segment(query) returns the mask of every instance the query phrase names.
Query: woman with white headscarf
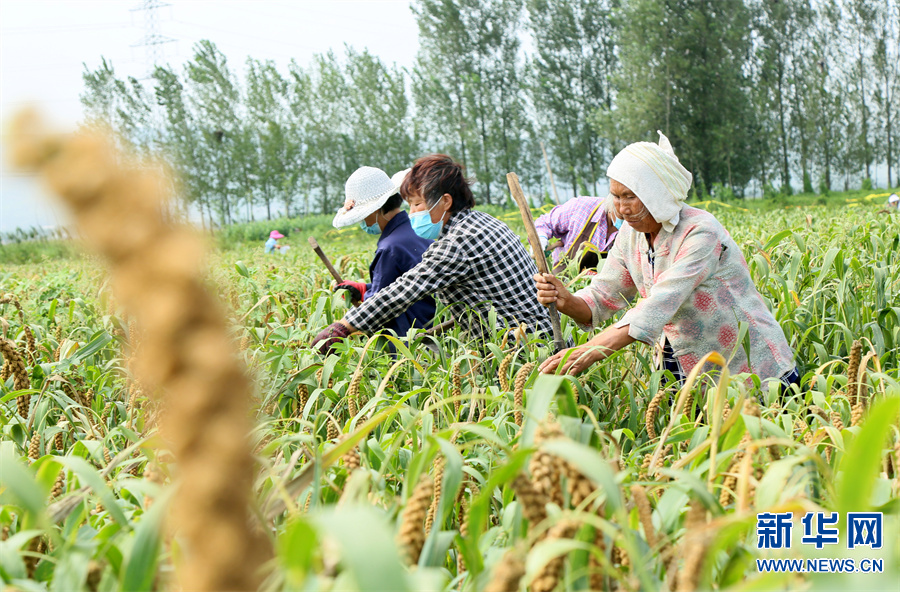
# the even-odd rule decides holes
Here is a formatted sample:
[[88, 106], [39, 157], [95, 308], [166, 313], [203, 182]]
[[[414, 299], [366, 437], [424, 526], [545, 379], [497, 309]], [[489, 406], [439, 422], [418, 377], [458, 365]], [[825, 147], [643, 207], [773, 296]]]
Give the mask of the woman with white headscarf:
[[[781, 329], [753, 283], [745, 259], [730, 235], [711, 213], [684, 205], [693, 175], [680, 164], [667, 138], [661, 132], [659, 145], [647, 142], [632, 143], [615, 157], [609, 167], [610, 194], [619, 217], [625, 221], [603, 267], [588, 287], [572, 295], [554, 276], [535, 274], [538, 300], [545, 305], [555, 302], [559, 311], [588, 329], [598, 326], [639, 296], [640, 300], [624, 314], [620, 320], [591, 339], [586, 345], [557, 353], [541, 364], [541, 372], [578, 374], [596, 362], [637, 340], [652, 345], [665, 333], [664, 364], [681, 381], [705, 354], [715, 350], [729, 358], [730, 372], [753, 372], [763, 379], [776, 378], [787, 384], [800, 382], [792, 352]], [[749, 334], [749, 357], [737, 341], [740, 323], [746, 324]]]

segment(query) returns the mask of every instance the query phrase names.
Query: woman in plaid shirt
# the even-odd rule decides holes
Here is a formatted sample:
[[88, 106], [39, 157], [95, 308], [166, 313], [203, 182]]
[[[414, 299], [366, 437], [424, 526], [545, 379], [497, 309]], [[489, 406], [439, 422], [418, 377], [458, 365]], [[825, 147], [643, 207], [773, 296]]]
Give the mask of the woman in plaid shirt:
[[443, 153], [419, 158], [401, 185], [401, 195], [409, 202], [411, 223], [418, 236], [436, 240], [425, 252], [420, 263], [319, 334], [314, 341], [322, 353], [328, 352], [336, 342], [356, 331], [372, 333], [426, 295], [433, 294], [448, 308], [452, 316], [473, 338], [480, 339], [492, 333], [494, 323], [514, 328], [524, 323], [532, 332], [549, 334], [551, 328], [547, 311], [535, 300], [531, 278], [538, 271], [517, 235], [504, 223], [485, 213], [474, 210], [474, 198], [461, 166]]

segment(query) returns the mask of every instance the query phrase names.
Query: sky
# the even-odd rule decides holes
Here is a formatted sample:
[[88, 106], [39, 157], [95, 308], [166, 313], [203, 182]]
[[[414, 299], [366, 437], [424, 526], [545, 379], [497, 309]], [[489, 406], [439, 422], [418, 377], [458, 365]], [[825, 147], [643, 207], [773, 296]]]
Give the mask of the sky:
[[[191, 58], [193, 45], [202, 38], [212, 40], [227, 57], [231, 67], [240, 72], [247, 57], [273, 60], [283, 70], [292, 58], [302, 65], [308, 64], [314, 54], [332, 50], [341, 54], [346, 43], [359, 50], [366, 48], [387, 63], [411, 69], [418, 46], [417, 26], [407, 0], [157, 0], [156, 33], [172, 41], [159, 45], [160, 63], [179, 67]], [[96, 69], [104, 57], [113, 63], [117, 76], [143, 78], [151, 70], [152, 58], [140, 43], [147, 35], [147, 0], [0, 0], [0, 125], [24, 105], [35, 104], [62, 129], [73, 129], [81, 119], [82, 74], [85, 67]], [[8, 170], [2, 146], [0, 151], [0, 232], [8, 232], [18, 227], [53, 226], [66, 221], [33, 176]]]

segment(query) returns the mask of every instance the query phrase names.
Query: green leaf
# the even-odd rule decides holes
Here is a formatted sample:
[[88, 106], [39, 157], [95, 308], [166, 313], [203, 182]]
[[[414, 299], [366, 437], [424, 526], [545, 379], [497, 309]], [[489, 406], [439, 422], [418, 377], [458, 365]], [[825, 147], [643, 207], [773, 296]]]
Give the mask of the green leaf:
[[35, 525], [41, 522], [45, 508], [44, 504], [46, 496], [32, 474], [14, 455], [9, 447], [3, 447], [0, 451], [0, 480], [3, 484], [3, 488], [0, 492], [0, 500], [7, 491], [29, 515], [26, 521], [29, 525]]
[[100, 331], [93, 336], [90, 342], [76, 351], [74, 355], [68, 358], [69, 363], [74, 365], [82, 362], [99, 351], [114, 338], [104, 331]]
[[320, 536], [334, 539], [341, 551], [342, 562], [352, 574], [361, 592], [383, 592], [387, 590], [402, 592], [409, 589], [398, 551], [385, 517], [371, 508], [350, 506], [327, 510], [312, 519], [317, 526]]
[[540, 374], [536, 380], [527, 400], [525, 417], [520, 444], [525, 446], [529, 445], [533, 439], [533, 435], [539, 424], [544, 421], [550, 408], [551, 403], [555, 397], [558, 402], [560, 413], [574, 417], [578, 417], [577, 407], [570, 379], [562, 376]]
[[608, 461], [596, 450], [582, 444], [567, 440], [556, 440], [542, 443], [542, 448], [551, 454], [567, 461], [575, 466], [586, 477], [603, 488], [606, 495], [606, 503], [612, 513], [616, 512], [624, 506], [614, 472]]
[[122, 577], [122, 590], [140, 592], [152, 590], [156, 573], [160, 547], [163, 518], [167, 507], [170, 492], [164, 495], [154, 503], [150, 510], [143, 515], [134, 532], [134, 541]]
[[891, 426], [895, 424], [900, 406], [900, 398], [894, 390], [888, 396], [872, 406], [856, 438], [849, 444], [840, 464], [840, 477], [837, 488], [836, 507], [842, 516], [851, 511], [865, 511], [871, 507], [871, 499], [875, 481], [879, 474], [879, 467], [886, 444], [886, 439]]
[[94, 468], [82, 458], [73, 456], [67, 456], [65, 457], [58, 457], [59, 462], [75, 473], [101, 500], [104, 507], [116, 521], [123, 525], [129, 525], [129, 521], [126, 517], [122, 509], [118, 504], [114, 494], [109, 488], [104, 480]]
[[312, 561], [319, 547], [318, 535], [312, 525], [303, 516], [295, 516], [287, 524], [277, 538], [278, 558], [285, 571], [290, 588], [300, 589], [307, 575], [312, 567]]

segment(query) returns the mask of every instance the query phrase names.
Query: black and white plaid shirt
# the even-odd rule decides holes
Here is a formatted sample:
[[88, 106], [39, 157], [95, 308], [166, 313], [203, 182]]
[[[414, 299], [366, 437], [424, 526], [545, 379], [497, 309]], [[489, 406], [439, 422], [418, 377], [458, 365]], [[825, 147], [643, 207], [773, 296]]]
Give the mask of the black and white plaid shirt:
[[427, 294], [432, 294], [448, 307], [454, 319], [474, 336], [479, 338], [484, 328], [491, 326], [491, 307], [496, 312], [496, 324], [517, 327], [523, 322], [532, 331], [550, 335], [551, 329], [548, 312], [536, 299], [536, 289], [533, 278], [537, 268], [516, 234], [500, 220], [480, 211], [464, 210], [453, 215], [443, 228], [438, 238], [425, 252], [420, 263], [346, 315], [345, 320], [357, 329], [367, 333], [373, 332]]

